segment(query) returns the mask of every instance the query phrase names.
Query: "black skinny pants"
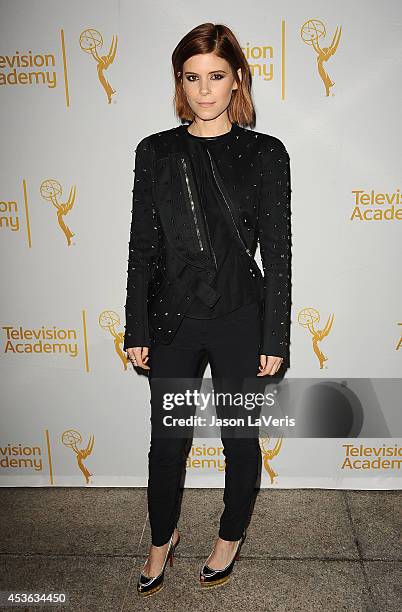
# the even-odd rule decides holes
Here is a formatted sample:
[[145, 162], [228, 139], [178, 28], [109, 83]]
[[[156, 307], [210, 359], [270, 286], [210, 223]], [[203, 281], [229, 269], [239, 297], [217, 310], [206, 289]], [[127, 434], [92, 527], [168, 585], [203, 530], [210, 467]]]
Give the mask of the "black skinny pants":
[[[257, 377], [259, 370], [259, 345], [261, 337], [260, 302], [253, 302], [215, 319], [196, 319], [184, 317], [171, 343], [167, 345], [152, 342], [149, 352], [149, 381], [151, 393], [151, 423], [163, 413], [161, 402], [154, 388], [153, 378], [200, 378], [204, 364], [209, 361], [214, 390], [216, 377], [228, 377], [239, 382], [239, 389], [244, 377]], [[181, 436], [165, 438], [153, 436], [155, 427], [151, 427], [151, 441], [148, 456], [149, 469], [148, 484], [148, 508], [153, 546], [160, 546], [167, 543], [179, 519], [181, 482], [192, 439]], [[220, 519], [219, 536], [225, 540], [239, 540], [247, 523], [254, 498], [258, 488], [257, 481], [261, 466], [261, 453], [257, 434], [253, 437], [225, 437], [223, 433], [221, 437], [225, 459], [225, 486], [223, 499], [225, 507]], [[215, 406], [218, 418], [219, 407]], [[266, 377], [258, 377], [259, 382]]]

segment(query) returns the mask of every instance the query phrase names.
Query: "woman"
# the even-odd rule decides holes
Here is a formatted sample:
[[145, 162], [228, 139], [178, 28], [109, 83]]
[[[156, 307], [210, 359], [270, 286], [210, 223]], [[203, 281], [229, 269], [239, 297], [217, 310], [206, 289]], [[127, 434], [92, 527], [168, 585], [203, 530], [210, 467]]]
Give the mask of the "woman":
[[[209, 361], [215, 388], [228, 389], [232, 382], [239, 389], [246, 378], [272, 376], [289, 361], [291, 235], [290, 230], [290, 177], [289, 156], [283, 143], [273, 136], [253, 131], [255, 113], [252, 101], [250, 69], [239, 44], [231, 30], [225, 26], [206, 23], [193, 29], [179, 42], [172, 56], [175, 85], [175, 110], [180, 119], [190, 123], [145, 137], [137, 146], [127, 285], [125, 348], [133, 365], [148, 371], [151, 394], [151, 442], [149, 454], [148, 506], [152, 540], [147, 560], [140, 573], [137, 589], [140, 595], [149, 595], [161, 589], [167, 560], [172, 564], [174, 551], [180, 539], [178, 529], [180, 486], [191, 438], [180, 433], [166, 438], [158, 435], [162, 414], [162, 404], [156, 379], [193, 379], [197, 388], [204, 366]], [[229, 578], [245, 537], [245, 530], [255, 492], [261, 455], [257, 437], [247, 437], [222, 429], [222, 440], [226, 462], [224, 500], [225, 506], [214, 548], [201, 569], [200, 582], [203, 587], [221, 584]], [[260, 245], [264, 277], [254, 259], [257, 239]]]

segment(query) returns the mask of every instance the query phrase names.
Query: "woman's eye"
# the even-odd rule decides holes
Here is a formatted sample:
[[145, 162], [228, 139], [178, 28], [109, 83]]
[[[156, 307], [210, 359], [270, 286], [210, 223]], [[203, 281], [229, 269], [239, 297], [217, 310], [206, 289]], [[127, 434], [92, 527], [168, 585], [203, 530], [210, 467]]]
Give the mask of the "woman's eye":
[[[213, 74], [215, 75], [211, 75], [212, 80], [221, 80], [223, 77], [223, 75], [219, 74]], [[187, 75], [187, 80], [191, 82], [195, 81], [197, 78], [197, 76], [195, 75]], [[217, 78], [214, 78], [215, 77]]]

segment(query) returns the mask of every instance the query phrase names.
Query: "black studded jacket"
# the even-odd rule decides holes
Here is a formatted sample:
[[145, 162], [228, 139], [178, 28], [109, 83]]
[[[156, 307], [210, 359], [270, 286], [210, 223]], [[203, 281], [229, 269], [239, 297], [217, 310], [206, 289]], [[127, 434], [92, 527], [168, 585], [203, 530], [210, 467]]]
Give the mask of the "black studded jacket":
[[[180, 323], [196, 296], [205, 304], [213, 306], [219, 297], [213, 287], [216, 270], [216, 263], [195, 175], [193, 139], [189, 138], [186, 124], [144, 137], [136, 147], [132, 215], [127, 276], [126, 317], [124, 348], [150, 346], [152, 342], [170, 343]], [[289, 365], [291, 298], [291, 184], [289, 155], [283, 143], [276, 137], [244, 128], [233, 122], [225, 147], [220, 147], [219, 156], [208, 155], [208, 146], [205, 155], [233, 233], [233, 240], [255, 283], [262, 302], [260, 354], [283, 356], [285, 367]], [[258, 240], [264, 276], [254, 259]]]

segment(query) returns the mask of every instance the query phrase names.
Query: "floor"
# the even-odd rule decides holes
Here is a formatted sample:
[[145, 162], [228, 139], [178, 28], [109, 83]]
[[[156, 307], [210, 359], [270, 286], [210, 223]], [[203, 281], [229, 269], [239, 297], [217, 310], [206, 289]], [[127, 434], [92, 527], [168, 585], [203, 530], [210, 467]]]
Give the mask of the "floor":
[[160, 610], [164, 612], [187, 611], [229, 611], [247, 608], [253, 611], [373, 611], [390, 612], [402, 609], [401, 491], [350, 491], [315, 489], [260, 489], [241, 554], [229, 581], [224, 586], [201, 592], [198, 577], [200, 567], [209, 554], [218, 531], [219, 518], [223, 508], [223, 489], [185, 489], [179, 525], [181, 540], [176, 552], [173, 568], [167, 565], [163, 590], [143, 600], [135, 592], [138, 573], [145, 560], [150, 542], [146, 488], [2, 488], [0, 493], [1, 531], [0, 591], [61, 592], [67, 593], [68, 603], [63, 606], [55, 605], [1, 608], [13, 610], [49, 610], [101, 611]]

